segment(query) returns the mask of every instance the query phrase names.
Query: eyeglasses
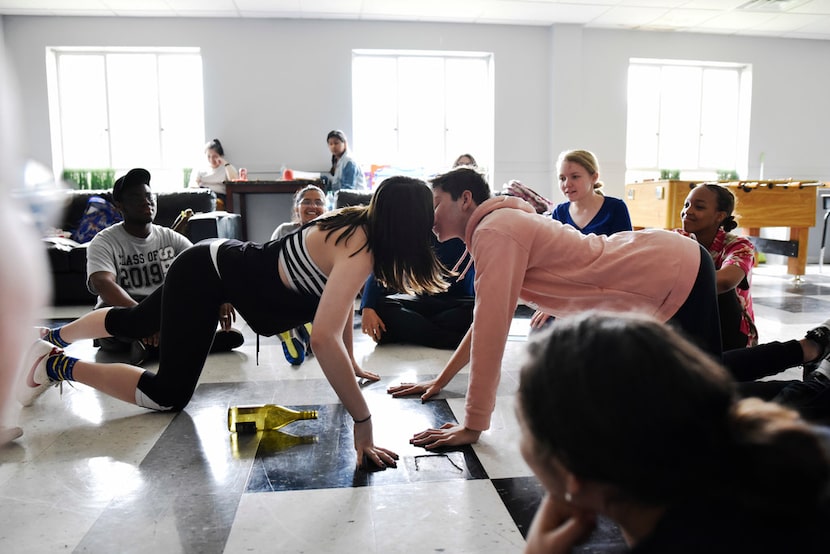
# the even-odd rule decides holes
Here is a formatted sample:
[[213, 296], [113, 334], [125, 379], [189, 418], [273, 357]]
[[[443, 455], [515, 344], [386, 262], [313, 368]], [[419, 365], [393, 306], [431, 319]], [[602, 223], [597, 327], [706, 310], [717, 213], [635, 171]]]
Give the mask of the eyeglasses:
[[320, 199], [304, 199], [299, 203], [304, 206], [309, 206], [324, 207], [325, 205], [325, 201]]
[[144, 193], [134, 193], [126, 194], [122, 196], [122, 203], [137, 204], [142, 203], [146, 200], [151, 204], [156, 204], [157, 198], [157, 193], [148, 192]]

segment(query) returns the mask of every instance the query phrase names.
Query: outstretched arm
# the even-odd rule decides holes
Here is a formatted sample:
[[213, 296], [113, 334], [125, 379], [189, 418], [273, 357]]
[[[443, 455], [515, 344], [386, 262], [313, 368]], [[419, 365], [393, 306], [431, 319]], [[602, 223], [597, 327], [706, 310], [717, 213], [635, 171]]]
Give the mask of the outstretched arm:
[[420, 394], [422, 402], [424, 402], [433, 396], [439, 393], [444, 387], [448, 385], [458, 372], [469, 363], [471, 351], [472, 331], [472, 326], [467, 332], [452, 356], [438, 376], [433, 380], [417, 383], [401, 383], [400, 385], [392, 386], [387, 389], [388, 393], [392, 394], [395, 398], [417, 394]]
[[366, 371], [361, 368], [354, 357], [353, 346], [353, 338], [354, 318], [352, 313], [347, 319], [343, 332], [343, 340], [348, 352], [349, 357], [351, 361], [354, 373], [358, 378], [365, 379], [371, 381], [376, 381], [380, 380], [380, 376], [372, 372]]
[[335, 259], [315, 316], [311, 340], [313, 351], [327, 379], [337, 394], [345, 408], [354, 420], [354, 437], [358, 468], [362, 467], [366, 459], [379, 467], [396, 466], [397, 454], [373, 444], [371, 413], [356, 380], [351, 350], [351, 340], [345, 341], [346, 336], [351, 337], [351, 331], [345, 328], [353, 324], [353, 301], [359, 288], [371, 270], [372, 264], [371, 256], [366, 252], [350, 257], [347, 251]]

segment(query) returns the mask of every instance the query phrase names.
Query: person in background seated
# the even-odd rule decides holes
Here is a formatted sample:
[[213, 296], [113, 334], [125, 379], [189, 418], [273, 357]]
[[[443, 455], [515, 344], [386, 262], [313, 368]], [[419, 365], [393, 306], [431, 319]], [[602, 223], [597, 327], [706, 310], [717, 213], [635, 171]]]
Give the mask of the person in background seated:
[[735, 206], [735, 197], [728, 188], [715, 184], [704, 183], [693, 188], [685, 200], [681, 215], [683, 227], [679, 232], [693, 237], [709, 251], [715, 264], [717, 280], [717, 288], [723, 345], [725, 350], [735, 349], [758, 344], [758, 333], [755, 325], [751, 291], [751, 276], [755, 261], [755, 248], [747, 238], [729, 233], [738, 226], [733, 213]]
[[[472, 324], [474, 303], [474, 268], [471, 267], [461, 280], [450, 279], [451, 286], [446, 292], [434, 295], [408, 295], [398, 294], [383, 287], [373, 275], [368, 278], [364, 287], [360, 305], [362, 331], [379, 344], [398, 343], [416, 344], [441, 349], [453, 349], [457, 347]], [[462, 240], [456, 238], [440, 243], [433, 236], [433, 245], [439, 260], [447, 267], [451, 267], [467, 254]]]
[[217, 197], [217, 210], [223, 210], [226, 197], [226, 190], [225, 181], [232, 181], [238, 179], [238, 173], [236, 168], [225, 159], [225, 153], [222, 145], [218, 138], [213, 139], [205, 145], [205, 153], [208, 161], [209, 167], [205, 169], [194, 171], [191, 175], [190, 187], [195, 187], [208, 188], [214, 191]]
[[475, 159], [472, 155], [468, 153], [464, 153], [457, 158], [453, 164], [453, 168], [461, 166], [478, 167]]
[[282, 238], [290, 233], [295, 231], [305, 224], [322, 215], [326, 212], [326, 196], [322, 189], [314, 185], [307, 185], [296, 192], [293, 198], [292, 206], [293, 204], [291, 221], [280, 224], [274, 231], [271, 236], [271, 240], [277, 240]]
[[546, 492], [528, 532], [525, 554], [568, 552], [594, 528], [598, 514], [609, 518], [619, 526], [632, 553], [768, 553], [795, 552], [806, 554], [826, 552], [830, 539], [830, 461], [826, 431], [809, 426], [790, 410], [755, 399], [736, 400], [733, 382], [717, 362], [666, 326], [647, 318], [590, 313], [557, 322], [549, 334], [529, 345], [530, 359], [521, 372], [516, 409], [521, 428], [520, 451]]
[[[99, 295], [96, 309], [112, 306], [132, 307], [161, 287], [174, 258], [193, 245], [187, 238], [171, 229], [153, 223], [156, 212], [156, 197], [150, 186], [150, 174], [146, 169], [134, 168], [115, 182], [112, 195], [116, 206], [125, 220], [99, 232], [90, 243], [87, 252], [87, 284], [91, 293]], [[130, 363], [140, 365], [158, 353], [158, 332], [139, 340], [120, 337], [99, 338], [101, 350], [112, 352], [130, 351]], [[244, 344], [243, 334], [231, 327], [237, 315], [230, 304], [223, 304], [220, 309], [220, 329], [216, 332], [211, 352], [225, 352]]]
[[601, 191], [603, 184], [600, 180], [599, 165], [596, 157], [592, 152], [584, 150], [569, 150], [561, 153], [558, 160], [560, 190], [568, 201], [558, 204], [551, 213], [552, 218], [566, 224], [572, 225], [584, 234], [611, 235], [620, 231], [632, 231], [632, 225], [627, 207], [621, 199], [605, 196]]
[[327, 142], [331, 155], [331, 168], [329, 172], [322, 173], [321, 177], [326, 185], [326, 191], [337, 191], [341, 189], [366, 189], [365, 177], [363, 171], [350, 155], [347, 140], [343, 130], [331, 130], [327, 136]]
[[[368, 278], [364, 287], [360, 306], [362, 331], [379, 344], [392, 343], [408, 343], [443, 349], [455, 349], [472, 323], [472, 312], [474, 304], [474, 270], [472, 266], [463, 279], [456, 281], [452, 278], [449, 291], [438, 295], [401, 295], [384, 288], [373, 275]], [[447, 267], [454, 267], [466, 254], [464, 244], [459, 238], [439, 243], [433, 234], [432, 241], [439, 260]], [[464, 153], [455, 160], [453, 168], [463, 166], [475, 168], [477, 164], [472, 154]]]
[[[326, 213], [326, 195], [320, 188], [314, 185], [307, 185], [295, 193], [293, 200], [292, 220], [278, 226], [271, 236], [271, 240], [278, 240], [297, 230], [307, 223]], [[278, 334], [281, 342], [285, 358], [292, 365], [299, 365], [303, 363], [306, 357], [312, 354], [310, 337], [312, 326], [309, 322], [292, 329]]]
[[[361, 323], [362, 331], [378, 344], [399, 343], [417, 344], [434, 348], [454, 349], [458, 346], [473, 321], [473, 308], [475, 301], [475, 270], [472, 266], [460, 281], [451, 280], [450, 288], [445, 293], [428, 296], [423, 295], [417, 296], [397, 294], [385, 288], [371, 274], [366, 281], [360, 303]], [[432, 243], [439, 260], [447, 267], [454, 267], [466, 253], [463, 242], [458, 238], [439, 243], [433, 234]], [[460, 154], [453, 163], [453, 167], [479, 167], [472, 154]]]
[[[599, 179], [600, 175], [598, 160], [592, 152], [584, 150], [570, 150], [561, 153], [558, 160], [560, 191], [569, 201], [556, 205], [551, 214], [553, 219], [572, 226], [584, 234], [611, 235], [620, 231], [632, 231], [632, 225], [627, 207], [621, 199], [604, 196], [600, 190], [603, 184]], [[550, 316], [537, 310], [531, 318], [531, 329], [539, 329], [549, 320]]]

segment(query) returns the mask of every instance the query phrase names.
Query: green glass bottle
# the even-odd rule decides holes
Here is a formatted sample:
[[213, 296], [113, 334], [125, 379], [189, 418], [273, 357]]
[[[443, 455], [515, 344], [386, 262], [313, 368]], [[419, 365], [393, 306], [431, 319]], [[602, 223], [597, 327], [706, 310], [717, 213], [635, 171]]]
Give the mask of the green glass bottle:
[[259, 452], [270, 454], [275, 454], [302, 445], [316, 444], [318, 440], [317, 435], [294, 435], [278, 430], [269, 430], [252, 433], [230, 433], [230, 440], [231, 453], [235, 459], [253, 458]]
[[300, 411], [273, 404], [259, 405], [233, 406], [228, 409], [228, 427], [231, 432], [253, 433], [259, 431], [274, 430], [279, 429], [297, 420], [310, 419], [317, 419], [319, 413], [315, 410]]

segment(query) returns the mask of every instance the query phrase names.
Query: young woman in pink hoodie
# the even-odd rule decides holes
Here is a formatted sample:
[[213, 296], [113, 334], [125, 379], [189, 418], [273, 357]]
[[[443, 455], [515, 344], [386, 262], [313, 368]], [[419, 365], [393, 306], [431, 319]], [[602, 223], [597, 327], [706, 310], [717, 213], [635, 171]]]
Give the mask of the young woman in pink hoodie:
[[473, 325], [437, 379], [422, 383], [408, 383], [388, 388], [393, 395], [421, 394], [422, 401], [438, 393], [470, 361], [471, 368], [464, 423], [425, 431], [412, 437], [411, 443], [430, 448], [476, 442], [481, 432], [489, 428], [509, 326], [519, 299], [559, 318], [593, 309], [617, 312], [637, 312], [674, 325], [706, 351], [720, 359], [721, 339], [715, 288], [715, 269], [710, 255], [694, 240], [670, 231], [650, 230], [617, 233], [611, 236], [583, 235], [573, 227], [537, 214], [529, 204], [517, 198], [504, 196], [491, 198], [491, 189], [481, 174], [471, 168], [459, 168], [432, 179], [435, 216], [434, 232], [440, 241], [462, 237], [476, 267], [476, 303]]

